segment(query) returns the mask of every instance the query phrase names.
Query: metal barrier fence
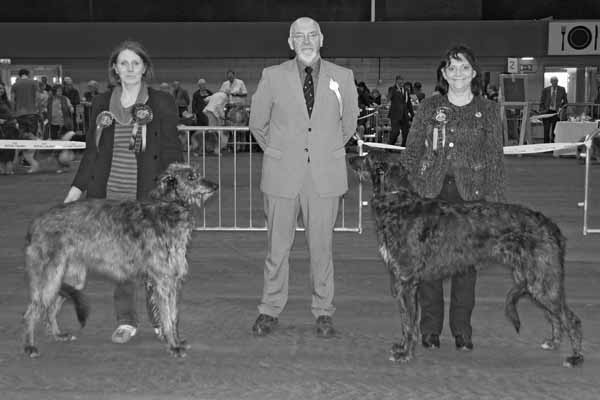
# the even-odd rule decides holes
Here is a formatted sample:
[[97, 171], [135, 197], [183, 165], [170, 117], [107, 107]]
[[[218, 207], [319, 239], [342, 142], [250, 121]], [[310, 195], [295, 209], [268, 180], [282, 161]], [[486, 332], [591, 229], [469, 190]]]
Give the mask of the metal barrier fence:
[[[267, 231], [262, 195], [258, 185], [262, 163], [262, 154], [257, 143], [253, 141], [246, 126], [181, 126], [177, 127], [180, 132], [185, 134], [184, 138], [187, 143], [187, 163], [198, 163], [204, 176], [219, 184], [216, 205], [209, 203], [197, 217], [197, 230], [206, 231]], [[349, 191], [340, 200], [340, 212], [334, 231], [362, 233], [362, 186], [359, 181], [356, 191]], [[225, 132], [231, 137], [225, 151], [222, 136], [219, 132]], [[198, 146], [196, 153], [192, 149], [194, 141]], [[299, 221], [298, 231], [304, 229]], [[213, 146], [215, 152], [208, 148], [209, 144]]]
[[600, 229], [595, 228], [593, 229], [588, 227], [589, 210], [590, 208], [589, 204], [590, 192], [590, 168], [592, 155], [593, 151], [592, 147], [593, 138], [600, 139], [600, 129], [599, 129], [587, 135], [584, 142], [586, 146], [585, 168], [584, 201], [578, 204], [579, 206], [583, 207], [583, 235], [587, 235], [589, 233], [600, 233]]

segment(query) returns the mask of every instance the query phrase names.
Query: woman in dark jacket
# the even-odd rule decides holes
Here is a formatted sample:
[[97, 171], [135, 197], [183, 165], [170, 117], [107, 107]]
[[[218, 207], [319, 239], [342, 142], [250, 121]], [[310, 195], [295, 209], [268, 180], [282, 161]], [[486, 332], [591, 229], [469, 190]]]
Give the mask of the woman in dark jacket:
[[[177, 133], [177, 111], [172, 95], [151, 89], [145, 82], [152, 76], [152, 64], [146, 50], [137, 42], [125, 41], [114, 50], [109, 59], [109, 80], [116, 83], [112, 91], [95, 96], [92, 103], [91, 122], [86, 139], [86, 150], [65, 202], [76, 201], [87, 191], [87, 198], [104, 198], [120, 200], [134, 199], [145, 200], [157, 183], [158, 177], [170, 163], [182, 160], [182, 152]], [[135, 306], [135, 282], [118, 283], [114, 295], [115, 307], [118, 326], [112, 336], [112, 341], [116, 343], [126, 343], [136, 334], [138, 321]]]
[[[416, 114], [406, 148], [401, 157], [408, 171], [411, 185], [424, 198], [437, 198], [454, 203], [485, 200], [499, 201], [504, 199], [505, 179], [501, 122], [498, 104], [481, 96], [481, 72], [472, 51], [465, 46], [459, 45], [451, 48], [445, 55], [437, 71], [442, 94], [425, 98]], [[473, 350], [471, 316], [475, 301], [475, 290], [476, 274], [474, 266], [465, 266], [465, 273], [452, 277], [450, 313], [450, 326], [458, 350]], [[439, 338], [444, 321], [444, 305], [442, 280], [423, 282], [419, 290], [421, 309], [421, 324], [422, 342], [425, 347], [436, 348], [440, 346]]]

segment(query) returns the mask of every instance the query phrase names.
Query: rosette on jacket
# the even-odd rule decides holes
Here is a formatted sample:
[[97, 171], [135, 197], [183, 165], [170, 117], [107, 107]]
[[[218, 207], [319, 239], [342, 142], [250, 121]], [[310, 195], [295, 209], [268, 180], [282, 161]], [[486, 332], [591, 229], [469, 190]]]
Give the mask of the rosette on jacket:
[[103, 129], [112, 125], [114, 121], [114, 117], [112, 113], [108, 111], [102, 111], [97, 115], [96, 122], [95, 139], [96, 147], [99, 148], [99, 144], [101, 137]]
[[141, 103], [137, 103], [132, 106], [132, 114], [133, 128], [129, 146], [129, 150], [133, 151], [137, 153], [145, 151], [146, 146], [147, 124], [151, 122], [153, 118], [153, 113], [150, 107], [146, 104]]

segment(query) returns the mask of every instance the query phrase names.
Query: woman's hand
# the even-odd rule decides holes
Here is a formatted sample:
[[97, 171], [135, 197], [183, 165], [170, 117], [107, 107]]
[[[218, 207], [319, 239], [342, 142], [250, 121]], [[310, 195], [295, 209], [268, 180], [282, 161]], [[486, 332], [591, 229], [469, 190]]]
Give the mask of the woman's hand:
[[72, 186], [69, 191], [64, 201], [64, 203], [68, 203], [76, 201], [80, 199], [82, 195], [83, 192], [78, 188], [74, 186]]

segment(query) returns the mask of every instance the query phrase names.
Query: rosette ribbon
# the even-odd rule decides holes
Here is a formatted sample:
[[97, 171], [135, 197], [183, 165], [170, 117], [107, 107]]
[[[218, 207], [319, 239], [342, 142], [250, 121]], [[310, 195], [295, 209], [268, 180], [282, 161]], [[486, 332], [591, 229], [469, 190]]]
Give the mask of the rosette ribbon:
[[332, 90], [335, 94], [337, 98], [339, 105], [340, 114], [340, 118], [342, 118], [343, 112], [343, 104], [341, 96], [339, 89], [339, 83], [332, 78], [330, 78], [329, 85], [329, 89]]
[[107, 127], [112, 125], [114, 121], [114, 117], [112, 113], [108, 111], [103, 111], [99, 113], [96, 119], [95, 142], [97, 148], [99, 148], [99, 144], [101, 137], [103, 129]]
[[130, 138], [129, 150], [133, 151], [137, 153], [145, 151], [146, 146], [147, 124], [151, 122], [153, 118], [153, 113], [151, 109], [148, 105], [141, 103], [133, 104], [132, 111], [133, 126], [131, 140]]

